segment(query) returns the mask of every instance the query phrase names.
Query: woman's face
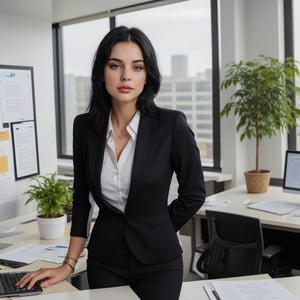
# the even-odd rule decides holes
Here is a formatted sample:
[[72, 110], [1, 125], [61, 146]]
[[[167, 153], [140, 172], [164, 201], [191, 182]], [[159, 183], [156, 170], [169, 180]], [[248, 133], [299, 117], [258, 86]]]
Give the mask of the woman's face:
[[104, 80], [107, 91], [111, 95], [113, 104], [119, 104], [131, 102], [135, 104], [139, 96], [142, 92], [146, 83], [146, 72], [143, 55], [141, 49], [136, 43], [128, 41], [129, 42], [118, 42], [113, 48], [104, 69]]

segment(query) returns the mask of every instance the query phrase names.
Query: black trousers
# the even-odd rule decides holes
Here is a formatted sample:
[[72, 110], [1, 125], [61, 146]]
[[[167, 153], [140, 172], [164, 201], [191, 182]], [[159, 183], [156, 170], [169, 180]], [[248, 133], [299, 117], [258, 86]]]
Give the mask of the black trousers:
[[121, 247], [119, 247], [116, 255], [112, 262], [104, 262], [100, 261], [95, 257], [93, 255], [89, 254], [87, 262], [87, 272], [89, 287], [91, 289], [126, 285], [130, 286], [140, 299], [145, 300], [179, 300], [183, 277], [183, 265], [182, 256], [178, 259], [173, 260], [157, 264], [144, 264], [140, 262], [132, 255], [127, 246], [124, 242]]

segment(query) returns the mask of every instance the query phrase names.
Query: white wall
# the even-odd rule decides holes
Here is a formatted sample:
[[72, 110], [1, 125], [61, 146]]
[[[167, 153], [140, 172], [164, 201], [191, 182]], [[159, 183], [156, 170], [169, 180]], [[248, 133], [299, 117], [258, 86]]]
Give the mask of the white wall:
[[[24, 0], [20, 1], [16, 0], [1, 0], [0, 5], [0, 39], [1, 43], [0, 52], [0, 64], [10, 65], [33, 66], [34, 72], [34, 80], [37, 129], [39, 154], [40, 172], [44, 174], [51, 172], [57, 169], [55, 110], [53, 76], [52, 40], [51, 23], [51, 18], [52, 4], [51, 0]], [[35, 208], [28, 206], [24, 207], [24, 198], [23, 193], [26, 189], [29, 183], [29, 179], [24, 179], [16, 182], [16, 186], [17, 198], [15, 202], [0, 205], [0, 220], [22, 214]]]
[[[221, 81], [223, 77], [226, 64], [230, 61], [235, 61], [252, 59], [260, 54], [271, 56], [282, 59], [284, 54], [283, 23], [283, 5], [281, 0], [220, 0], [220, 31], [221, 45], [220, 49], [221, 69]], [[228, 173], [233, 175], [232, 186], [244, 184], [244, 170], [255, 169], [255, 146], [254, 141], [246, 141], [240, 142], [240, 136], [236, 131], [236, 119], [231, 115], [230, 117], [221, 119], [221, 152], [223, 173]], [[282, 178], [283, 170], [284, 151], [287, 146], [287, 134], [277, 134], [279, 135], [271, 139], [263, 139], [262, 143], [261, 164], [262, 168], [272, 170], [272, 178]], [[228, 100], [229, 100], [232, 90], [221, 91], [221, 109]]]

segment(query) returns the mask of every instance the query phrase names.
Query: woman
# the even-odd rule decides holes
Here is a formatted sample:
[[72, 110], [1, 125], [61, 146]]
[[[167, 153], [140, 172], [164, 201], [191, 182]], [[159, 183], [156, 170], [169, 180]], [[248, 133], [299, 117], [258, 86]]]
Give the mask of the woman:
[[[182, 251], [176, 233], [195, 213], [203, 203], [205, 198], [204, 182], [199, 153], [193, 135], [182, 112], [158, 108], [153, 101], [160, 88], [160, 75], [154, 50], [148, 38], [138, 29], [121, 26], [110, 31], [101, 42], [96, 53], [92, 73], [92, 93], [88, 113], [76, 117], [74, 123], [73, 139], [74, 191], [73, 210], [70, 245], [66, 259], [62, 265], [53, 269], [43, 269], [27, 274], [19, 283], [20, 287], [26, 285], [30, 288], [39, 279], [43, 288], [65, 279], [71, 274], [87, 239], [88, 217], [90, 209], [89, 192], [99, 207], [99, 214], [94, 225], [88, 245], [87, 271], [89, 287], [96, 288], [129, 285], [141, 299], [178, 299], [181, 289], [183, 268], [182, 259]], [[179, 183], [178, 198], [168, 205], [168, 193], [171, 180], [174, 170]]]

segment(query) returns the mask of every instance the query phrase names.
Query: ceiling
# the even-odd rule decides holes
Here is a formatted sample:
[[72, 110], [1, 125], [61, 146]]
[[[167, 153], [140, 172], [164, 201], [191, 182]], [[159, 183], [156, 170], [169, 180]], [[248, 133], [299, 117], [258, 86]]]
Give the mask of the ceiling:
[[129, 6], [142, 3], [150, 2], [150, 0], [90, 0], [52, 0], [53, 7], [52, 8], [52, 20], [54, 23], [72, 19], [101, 13], [102, 12], [108, 12], [112, 10]]
[[0, 0], [0, 12], [8, 14], [16, 15], [45, 20], [49, 21], [53, 23], [91, 15], [109, 11], [115, 9], [142, 3], [151, 2], [150, 0], [79, 0], [6, 0]]

